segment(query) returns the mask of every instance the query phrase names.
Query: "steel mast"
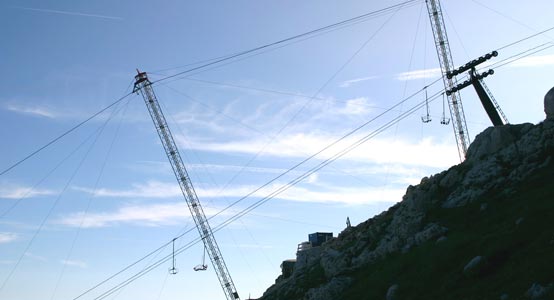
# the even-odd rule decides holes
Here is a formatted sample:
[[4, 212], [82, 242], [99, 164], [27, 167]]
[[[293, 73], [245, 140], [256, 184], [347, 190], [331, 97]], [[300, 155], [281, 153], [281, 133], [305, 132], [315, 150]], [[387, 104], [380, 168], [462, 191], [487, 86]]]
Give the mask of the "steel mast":
[[180, 155], [177, 147], [150, 82], [145, 72], [136, 71], [139, 73], [135, 77], [134, 92], [140, 92], [144, 100], [166, 153], [180, 187], [205, 247], [227, 299], [232, 300], [240, 299], [223, 258], [205, 214], [200, 203]]
[[[452, 90], [457, 83], [455, 77], [447, 78], [446, 74], [451, 72], [454, 68], [443, 16], [439, 0], [426, 0], [427, 9], [432, 27], [434, 39], [441, 70], [443, 82], [446, 90]], [[458, 149], [460, 160], [464, 160], [470, 143], [468, 131], [460, 95], [457, 91], [447, 96], [453, 127]]]

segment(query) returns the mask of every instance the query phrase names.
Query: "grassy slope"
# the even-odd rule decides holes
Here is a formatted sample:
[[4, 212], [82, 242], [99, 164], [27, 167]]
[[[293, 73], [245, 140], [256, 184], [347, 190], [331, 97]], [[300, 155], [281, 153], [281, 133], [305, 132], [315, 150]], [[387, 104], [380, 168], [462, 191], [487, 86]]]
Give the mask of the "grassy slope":
[[[432, 241], [415, 248], [404, 254], [395, 254], [352, 275], [356, 279], [355, 284], [348, 290], [342, 299], [384, 299], [388, 288], [393, 284], [399, 284], [399, 299], [498, 299], [503, 292], [509, 294], [511, 299], [520, 299], [534, 282], [544, 285], [554, 281], [554, 220], [554, 170], [546, 168], [542, 170], [524, 182], [515, 187], [515, 194], [507, 198], [498, 195], [497, 191], [465, 207], [450, 209], [438, 208], [430, 211], [427, 216], [428, 222], [436, 222], [449, 228], [448, 239], [437, 244]], [[480, 255], [486, 257], [488, 264], [473, 276], [465, 276], [462, 271], [465, 265], [474, 257]], [[482, 203], [487, 203], [488, 208], [482, 212], [480, 208]], [[524, 218], [520, 225], [515, 225], [518, 218]]]

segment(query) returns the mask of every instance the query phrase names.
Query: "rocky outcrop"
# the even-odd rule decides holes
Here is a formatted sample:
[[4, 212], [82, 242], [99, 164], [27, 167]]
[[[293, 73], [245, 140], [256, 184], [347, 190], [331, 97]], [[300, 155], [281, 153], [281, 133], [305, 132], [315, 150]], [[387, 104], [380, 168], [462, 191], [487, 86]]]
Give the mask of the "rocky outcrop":
[[525, 294], [526, 298], [529, 299], [539, 300], [542, 299], [552, 299], [548, 296], [554, 296], [550, 293], [554, 290], [554, 284], [552, 284], [552, 283], [545, 287], [537, 283], [533, 283], [531, 287], [529, 289]]
[[551, 119], [554, 118], [554, 88], [553, 88], [545, 95], [544, 102], [544, 109], [546, 116], [547, 119]]
[[[441, 173], [422, 179], [419, 185], [408, 187], [406, 193], [401, 201], [384, 212], [354, 227], [348, 228], [336, 238], [317, 248], [301, 252], [297, 256], [297, 265], [292, 275], [268, 289], [261, 299], [341, 299], [337, 295], [348, 288], [353, 282], [351, 275], [395, 253], [406, 253], [429, 242], [438, 246], [448, 239], [449, 228], [437, 221], [428, 221], [427, 217], [430, 209], [453, 209], [467, 206], [493, 191], [501, 197], [509, 197], [514, 191], [512, 187], [533, 175], [536, 171], [547, 168], [553, 168], [554, 144], [554, 88], [545, 96], [545, 111], [549, 118], [537, 125], [530, 124], [508, 125], [488, 128], [478, 135], [468, 150], [467, 156], [464, 162]], [[456, 271], [470, 277], [489, 266], [486, 258], [480, 256], [470, 259]], [[487, 213], [489, 208], [487, 203], [481, 203], [476, 210], [481, 214]], [[397, 286], [389, 293], [396, 295]], [[394, 298], [387, 293], [387, 299]]]

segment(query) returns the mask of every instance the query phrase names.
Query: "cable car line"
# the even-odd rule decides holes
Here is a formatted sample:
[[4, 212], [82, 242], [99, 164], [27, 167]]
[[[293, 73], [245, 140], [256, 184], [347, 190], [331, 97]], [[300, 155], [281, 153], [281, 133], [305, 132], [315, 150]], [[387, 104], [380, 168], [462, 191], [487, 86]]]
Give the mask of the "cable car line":
[[[391, 107], [386, 111], [369, 120], [352, 130], [314, 154], [311, 155], [271, 180], [242, 197], [233, 202], [218, 212], [208, 218], [210, 220], [223, 213], [254, 194], [264, 188], [275, 182], [279, 179], [296, 169], [308, 161], [314, 158], [328, 149], [334, 146], [343, 140], [351, 136], [373, 122], [390, 112], [394, 110], [401, 105], [414, 97], [423, 91], [425, 89], [420, 89]], [[162, 246], [144, 256], [126, 267], [120, 271], [112, 275], [105, 280], [97, 284], [71, 300], [76, 300], [89, 293], [100, 286], [131, 268], [148, 257], [159, 251], [173, 242], [169, 241]], [[191, 232], [195, 229], [191, 228], [175, 238], [178, 239]], [[180, 253], [181, 249], [185, 249], [190, 244], [188, 244], [176, 250], [176, 254]], [[440, 81], [441, 77], [432, 82], [429, 86], [433, 85]], [[223, 228], [221, 226], [216, 226], [213, 231], [215, 232]], [[243, 216], [244, 209], [235, 215]], [[223, 223], [228, 222], [225, 226], [229, 224], [230, 217], [228, 220]], [[201, 240], [198, 237], [197, 240], [192, 240], [197, 242]], [[166, 256], [164, 262], [171, 256]], [[402, 115], [395, 117], [398, 118], [402, 116]]]
[[130, 92], [92, 115], [83, 121], [75, 125], [63, 133], [32, 152], [23, 158], [19, 160], [0, 172], [0, 176], [4, 175], [11, 170], [27, 160], [35, 155], [58, 141], [69, 134], [88, 122], [95, 118], [107, 110], [111, 108], [125, 99], [134, 93]]
[[[219, 215], [273, 182], [284, 176], [317, 155], [336, 144], [338, 140], [294, 166], [253, 191], [237, 200], [226, 207], [209, 218], [209, 220]], [[119, 275], [128, 270], [148, 257], [161, 250], [171, 243], [170, 241], [122, 269], [101, 282], [92, 287], [71, 300], [76, 300], [87, 294]], [[388, 112], [393, 110], [403, 103], [416, 95], [424, 89], [421, 89], [393, 106], [375, 118], [361, 125], [339, 139], [342, 140], [358, 131], [379, 117]], [[197, 238], [177, 250], [175, 254], [179, 254], [191, 247], [194, 244], [199, 242], [201, 238]], [[168, 260], [168, 255], [166, 257], [152, 265], [144, 269], [144, 272], [148, 272]], [[234, 220], [230, 218], [223, 223], [214, 228], [214, 233]], [[509, 64], [535, 53], [535, 51], [524, 56], [519, 57], [504, 64], [502, 66]], [[130, 281], [123, 284], [126, 285], [143, 275], [137, 273], [131, 277]], [[510, 44], [498, 49], [506, 48], [528, 39], [529, 37]], [[193, 227], [177, 237], [177, 239], [182, 237], [188, 233], [193, 231]], [[430, 86], [438, 82], [442, 78], [439, 78], [429, 85]], [[239, 213], [234, 216], [243, 216], [244, 214]], [[421, 107], [421, 103], [415, 107], [418, 109]], [[444, 92], [438, 94], [443, 96]], [[546, 50], [541, 48], [539, 51]], [[554, 47], [552, 45], [546, 48]], [[552, 26], [550, 30], [554, 29]], [[252, 208], [253, 209], [260, 205]], [[528, 52], [528, 50], [523, 52]]]
[[332, 24], [313, 30], [293, 36], [270, 43], [233, 54], [216, 59], [196, 67], [191, 68], [163, 78], [153, 81], [152, 84], [172, 78], [217, 64], [226, 61], [255, 52], [301, 38], [331, 29], [332, 28], [353, 22], [390, 11], [396, 9], [400, 9], [410, 4], [422, 1], [420, 0], [409, 0], [407, 1], [374, 11]]
[[[273, 198], [324, 167], [335, 161], [360, 145], [394, 125], [398, 122], [416, 112], [425, 105], [424, 100], [403, 113], [357, 141], [330, 158], [324, 161], [290, 182], [273, 192], [269, 195], [257, 201], [233, 216], [213, 228], [213, 232], [215, 233], [232, 223]], [[169, 254], [146, 268], [142, 271], [136, 273], [124, 281], [113, 287], [94, 299], [99, 300], [104, 299], [118, 290], [124, 287], [171, 259], [172, 255]], [[199, 236], [177, 250], [175, 254], [179, 254], [190, 248], [202, 240]], [[431, 97], [430, 101], [437, 99], [444, 91], [439, 91]], [[190, 228], [189, 232], [194, 230]], [[218, 214], [222, 212], [221, 210]]]

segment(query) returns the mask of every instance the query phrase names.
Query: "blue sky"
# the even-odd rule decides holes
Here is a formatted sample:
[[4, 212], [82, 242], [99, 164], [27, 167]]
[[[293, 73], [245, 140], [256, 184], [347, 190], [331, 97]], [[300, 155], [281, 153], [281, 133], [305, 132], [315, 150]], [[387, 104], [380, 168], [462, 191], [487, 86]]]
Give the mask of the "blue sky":
[[[438, 78], [436, 53], [424, 2], [419, 2], [404, 9], [210, 69], [164, 81], [154, 87], [175, 136], [197, 192], [208, 216], [216, 213]], [[147, 72], [153, 81], [195, 66], [191, 64], [256, 47], [398, 3], [394, 1], [201, 1], [5, 1], [0, 4], [1, 59], [0, 102], [0, 166], [2, 170], [130, 91], [136, 67]], [[0, 177], [0, 298], [5, 299], [71, 299], [194, 226], [141, 97], [134, 95]], [[343, 231], [347, 215], [355, 225], [399, 202], [407, 186], [459, 162], [451, 126], [439, 125], [443, 106], [440, 98], [428, 104], [433, 122], [422, 124], [423, 108], [215, 234], [241, 297], [259, 297], [278, 275], [281, 261], [295, 256], [296, 246], [314, 231]], [[454, 61], [458, 65], [554, 25], [546, 13], [554, 8], [551, 1], [474, 1], [442, 0]], [[540, 122], [544, 117], [541, 99], [553, 84], [551, 78], [554, 54], [551, 48], [498, 68], [486, 81], [511, 123]], [[168, 261], [107, 299], [149, 299], [192, 298], [225, 299], [214, 272], [192, 272], [202, 258], [202, 246], [196, 245], [177, 256], [178, 275], [167, 275]], [[422, 92], [342, 142], [211, 220], [214, 228], [249, 205], [259, 200], [425, 99]], [[472, 88], [461, 93], [471, 139], [490, 124]], [[93, 299], [151, 263], [172, 252], [168, 246], [81, 299]], [[491, 64], [552, 40], [553, 31], [503, 49]], [[176, 241], [177, 248], [197, 238], [194, 230]], [[427, 89], [430, 95], [442, 89], [440, 82]]]

